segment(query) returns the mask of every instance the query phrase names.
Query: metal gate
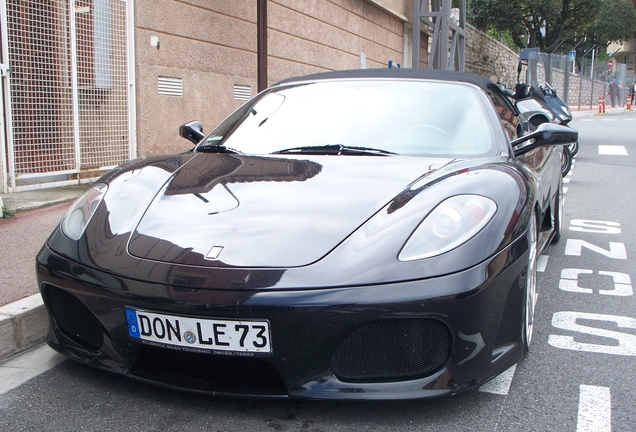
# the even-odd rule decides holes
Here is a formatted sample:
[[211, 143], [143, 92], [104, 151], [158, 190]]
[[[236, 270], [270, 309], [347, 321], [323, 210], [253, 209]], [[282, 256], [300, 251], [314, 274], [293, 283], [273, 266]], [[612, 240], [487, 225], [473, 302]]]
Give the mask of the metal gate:
[[2, 51], [4, 128], [2, 147], [2, 167], [0, 189], [7, 192], [90, 182], [106, 170], [132, 158], [136, 153], [134, 137], [134, 107], [132, 32], [133, 0], [1, 0]]

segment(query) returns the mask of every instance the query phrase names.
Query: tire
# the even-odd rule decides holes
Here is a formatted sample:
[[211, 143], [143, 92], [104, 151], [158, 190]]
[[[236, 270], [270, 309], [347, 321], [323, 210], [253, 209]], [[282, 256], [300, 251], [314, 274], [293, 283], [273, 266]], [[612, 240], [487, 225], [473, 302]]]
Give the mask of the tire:
[[572, 156], [567, 146], [563, 146], [562, 148], [561, 157], [561, 167], [562, 177], [565, 177], [569, 172], [571, 168], [572, 162]]
[[554, 208], [552, 218], [552, 225], [554, 232], [551, 242], [552, 244], [556, 243], [560, 240], [562, 231], [563, 205], [562, 190], [563, 192], [563, 182], [560, 178], [559, 186], [555, 197]]
[[536, 213], [534, 210], [531, 216], [529, 229], [527, 234], [528, 238], [528, 263], [525, 277], [523, 327], [522, 333], [524, 349], [524, 354], [528, 352], [532, 337], [534, 326], [535, 309], [537, 296], [536, 292], [537, 272], [538, 248], [538, 226]]
[[574, 156], [578, 153], [579, 149], [579, 144], [577, 140], [576, 142], [567, 146], [567, 147], [570, 151], [571, 155]]

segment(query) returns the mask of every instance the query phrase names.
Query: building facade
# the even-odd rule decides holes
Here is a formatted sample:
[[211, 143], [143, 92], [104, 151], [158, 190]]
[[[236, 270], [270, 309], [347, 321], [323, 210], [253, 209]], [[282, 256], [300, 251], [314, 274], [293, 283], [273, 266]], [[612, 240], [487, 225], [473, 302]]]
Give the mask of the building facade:
[[[163, 0], [145, 1], [137, 0], [135, 11], [135, 46], [136, 60], [138, 151], [142, 154], [186, 150], [190, 144], [177, 136], [178, 126], [186, 121], [196, 119], [202, 122], [207, 131], [257, 92], [257, 0], [228, 1], [222, 0]], [[269, 0], [267, 4], [267, 80], [269, 85], [288, 77], [334, 70], [387, 67], [388, 62], [403, 63], [409, 35], [407, 27], [411, 1], [323, 0]], [[173, 83], [178, 90], [172, 94], [161, 90], [164, 83]]]
[[[137, 156], [187, 150], [191, 144], [178, 136], [178, 126], [196, 118], [208, 130], [257, 92], [257, 0], [0, 0], [2, 89], [0, 151], [0, 193], [94, 181], [106, 170]], [[387, 67], [388, 62], [410, 67], [412, 0], [267, 0], [267, 83], [271, 84], [288, 77], [332, 70]], [[426, 67], [428, 35], [422, 33], [420, 39], [420, 67]]]

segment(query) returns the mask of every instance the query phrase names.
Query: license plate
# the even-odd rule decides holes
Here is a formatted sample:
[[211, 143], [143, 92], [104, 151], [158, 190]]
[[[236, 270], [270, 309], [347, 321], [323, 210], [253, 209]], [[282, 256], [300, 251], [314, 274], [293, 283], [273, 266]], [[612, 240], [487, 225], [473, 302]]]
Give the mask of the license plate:
[[162, 314], [130, 308], [125, 310], [129, 336], [153, 345], [165, 346], [173, 349], [214, 351], [220, 354], [233, 352], [240, 353], [256, 353], [267, 354], [272, 352], [269, 322], [264, 320], [239, 320], [205, 319], [193, 318]]

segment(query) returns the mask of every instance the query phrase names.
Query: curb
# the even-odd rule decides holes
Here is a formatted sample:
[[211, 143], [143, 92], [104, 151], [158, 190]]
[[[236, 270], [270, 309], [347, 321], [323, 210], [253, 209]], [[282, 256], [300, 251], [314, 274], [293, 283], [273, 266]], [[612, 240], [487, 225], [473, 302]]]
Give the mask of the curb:
[[15, 212], [20, 212], [37, 209], [75, 200], [78, 197], [64, 197], [66, 198], [54, 199], [55, 200], [37, 201], [35, 202], [15, 204], [11, 202], [8, 202], [7, 207], [11, 210]]
[[593, 116], [598, 115], [598, 113], [594, 111], [572, 111], [572, 116], [573, 118], [584, 117], [589, 117]]
[[34, 295], [4, 306], [0, 307], [0, 360], [5, 359], [15, 354], [32, 347], [45, 341], [49, 328], [49, 320], [47, 312], [40, 294], [34, 294]]
[[599, 112], [594, 110], [578, 111], [572, 111], [572, 117], [586, 117], [595, 116], [613, 113], [629, 113], [634, 111], [632, 110], [627, 111], [625, 107], [617, 107], [613, 108], [607, 108], [604, 113], [597, 113]]

